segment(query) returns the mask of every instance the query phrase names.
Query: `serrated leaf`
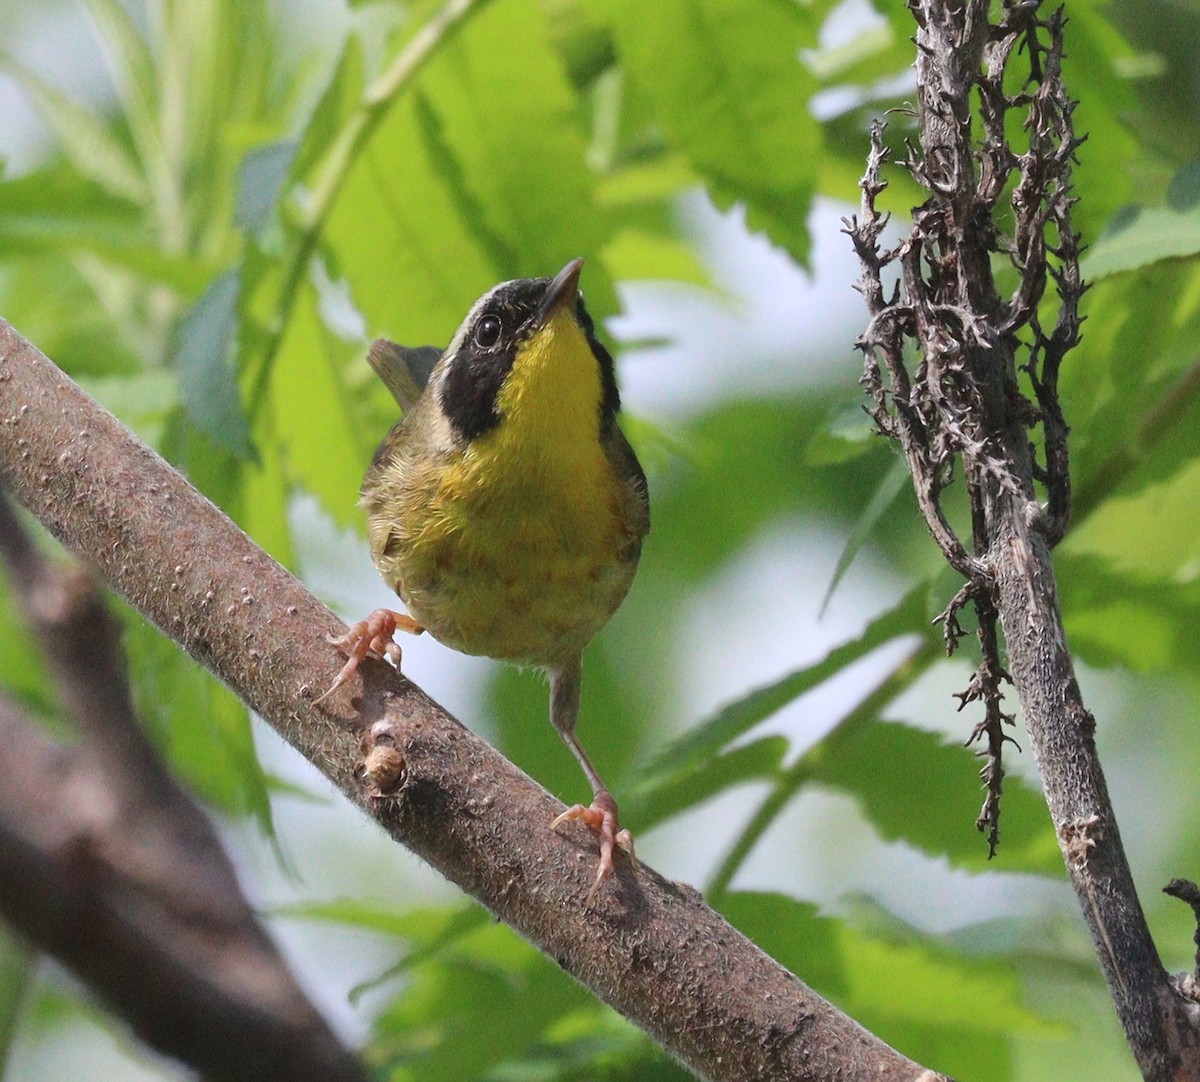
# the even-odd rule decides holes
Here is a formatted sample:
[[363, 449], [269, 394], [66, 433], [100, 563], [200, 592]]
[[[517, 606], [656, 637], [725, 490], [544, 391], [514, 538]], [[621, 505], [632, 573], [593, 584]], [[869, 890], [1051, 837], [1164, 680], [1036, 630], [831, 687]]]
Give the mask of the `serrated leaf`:
[[615, 279], [626, 281], [661, 279], [701, 286], [711, 286], [711, 276], [691, 245], [675, 237], [634, 228], [618, 230], [601, 251], [605, 264]]
[[[1060, 878], [1062, 872], [1061, 858], [1043, 797], [1013, 773], [1005, 776], [1001, 810], [1001, 843], [997, 858], [989, 863], [986, 845], [973, 825], [983, 800], [978, 755], [959, 744], [946, 744], [941, 736], [900, 723], [879, 721], [848, 732], [835, 732], [824, 746], [818, 745], [804, 757], [811, 780], [847, 793], [855, 798], [879, 834], [887, 840], [902, 840], [933, 856], [947, 856], [954, 866], [981, 868], [989, 866], [1038, 872]], [[935, 803], [939, 814], [929, 814], [930, 802]]]
[[860, 550], [872, 534], [881, 519], [907, 485], [911, 476], [905, 460], [897, 458], [883, 477], [868, 503], [855, 523], [840, 553], [820, 608], [823, 615], [839, 584]]
[[745, 202], [748, 222], [804, 262], [810, 249], [806, 221], [819, 153], [820, 128], [806, 106], [817, 85], [796, 55], [802, 46], [816, 44], [815, 30], [800, 7], [759, 0], [732, 6], [717, 0], [657, 0], [652, 4], [624, 0], [619, 4], [596, 6], [597, 13], [611, 18], [622, 63], [652, 107], [654, 117], [675, 148], [685, 153], [719, 203]]
[[231, 361], [237, 323], [237, 308], [240, 289], [240, 276], [230, 271], [216, 280], [194, 306], [181, 325], [174, 359], [179, 373], [180, 397], [189, 420], [215, 443], [241, 459], [248, 459], [252, 453], [249, 431]]
[[310, 283], [304, 283], [273, 367], [269, 389], [270, 408], [274, 419], [269, 439], [279, 448], [288, 478], [317, 497], [340, 527], [359, 520], [354, 510], [363, 473], [376, 442], [384, 435], [365, 432], [353, 398], [344, 382], [344, 370], [351, 348], [331, 337], [320, 320], [316, 291]]
[[460, 218], [429, 159], [411, 99], [397, 104], [356, 166], [349, 173], [326, 224], [325, 236], [340, 260], [336, 271], [349, 281], [353, 303], [365, 317], [373, 335], [382, 335], [408, 344], [446, 343], [473, 299], [497, 280], [484, 252]]
[[639, 830], [645, 830], [732, 787], [757, 779], [769, 778], [777, 773], [788, 750], [788, 741], [782, 735], [763, 738], [711, 758], [698, 768], [675, 775], [658, 775], [652, 784], [635, 784], [622, 791], [622, 812], [628, 822], [637, 822]]
[[1081, 267], [1084, 279], [1094, 281], [1118, 273], [1137, 269], [1158, 261], [1196, 256], [1200, 251], [1200, 205], [1183, 208], [1141, 206], [1127, 208], [1085, 254]]
[[30, 96], [57, 136], [64, 154], [80, 173], [90, 178], [109, 194], [138, 205], [145, 204], [150, 194], [136, 159], [111, 133], [102, 118], [77, 104], [38, 75], [9, 57], [5, 57], [3, 63]]
[[877, 1035], [906, 1053], [961, 1077], [983, 1078], [998, 1082], [1009, 1077], [1004, 1039], [1015, 1033], [1045, 1034], [1057, 1031], [1022, 1004], [1021, 984], [1012, 966], [1002, 961], [964, 955], [931, 937], [899, 942], [872, 937], [843, 922], [817, 916], [812, 906], [778, 894], [744, 892], [728, 895], [721, 906], [728, 918], [765, 950]]
[[[351, 299], [372, 332], [406, 343], [446, 343], [475, 297], [504, 277], [553, 274], [568, 258], [600, 249], [610, 224], [595, 210], [594, 180], [585, 163], [586, 145], [575, 115], [576, 97], [556, 61], [540, 8], [530, 0], [497, 0], [479, 10], [447, 40], [423, 68], [414, 92], [399, 96], [346, 176], [323, 230], [337, 261], [330, 271], [349, 282]], [[585, 276], [590, 305], [599, 319], [616, 309], [615, 294], [602, 266], [592, 262]]]
[[892, 639], [920, 628], [926, 616], [926, 587], [922, 585], [911, 591], [894, 607], [874, 619], [859, 637], [833, 650], [817, 663], [807, 666], [728, 705], [711, 719], [685, 734], [662, 751], [645, 769], [643, 776], [648, 779], [697, 768], [712, 754], [794, 700]]
[[[596, 1011], [590, 995], [507, 927], [488, 923], [457, 942], [450, 950], [412, 970], [406, 991], [378, 1016], [376, 1057], [383, 1059], [392, 1082], [442, 1082], [446, 1079], [486, 1077], [487, 1070], [526, 1054], [538, 1045], [552, 1028], [578, 1011]], [[446, 1003], [454, 1003], [454, 1010], [446, 1011]]]
[[[595, 252], [609, 228], [594, 199], [594, 178], [586, 163], [586, 141], [576, 118], [577, 97], [557, 61], [541, 6], [533, 0], [494, 0], [452, 39], [428, 68], [422, 88], [439, 121], [444, 148], [451, 153], [485, 225], [522, 263], [492, 265], [502, 274], [552, 274], [570, 257]], [[426, 139], [435, 169], [444, 182], [443, 158]], [[586, 283], [590, 302], [594, 301], [600, 284], [593, 270]], [[494, 48], [497, 40], [505, 41], [504, 49]]]

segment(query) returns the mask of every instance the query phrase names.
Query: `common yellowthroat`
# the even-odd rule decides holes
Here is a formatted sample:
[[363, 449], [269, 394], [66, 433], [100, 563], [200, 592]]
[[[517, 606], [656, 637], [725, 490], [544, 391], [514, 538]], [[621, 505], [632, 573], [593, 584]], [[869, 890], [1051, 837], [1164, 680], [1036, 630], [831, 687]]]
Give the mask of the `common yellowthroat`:
[[617, 423], [619, 400], [612, 357], [598, 340], [578, 287], [583, 261], [575, 258], [553, 278], [520, 279], [499, 284], [478, 298], [446, 349], [409, 349], [381, 339], [371, 346], [369, 360], [404, 412], [378, 449], [362, 485], [360, 504], [367, 513], [372, 558], [384, 579], [404, 601], [410, 616], [380, 608], [333, 642], [350, 656], [326, 696], [344, 683], [368, 653], [400, 661], [395, 629], [430, 634], [459, 651], [544, 668], [550, 677], [550, 720], [579, 762], [594, 792], [591, 806], [575, 805], [554, 820], [580, 819], [599, 833], [600, 859], [592, 894], [612, 871], [615, 845], [631, 846], [627, 832], [619, 829], [616, 803], [577, 739], [582, 651], [622, 602], [632, 582], [650, 521], [646, 475]]

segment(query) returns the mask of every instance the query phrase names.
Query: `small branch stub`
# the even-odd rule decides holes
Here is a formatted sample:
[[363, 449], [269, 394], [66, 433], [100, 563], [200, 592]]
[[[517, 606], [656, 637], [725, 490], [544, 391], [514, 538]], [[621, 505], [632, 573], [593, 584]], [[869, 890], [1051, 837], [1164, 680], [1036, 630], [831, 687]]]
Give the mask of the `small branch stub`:
[[355, 777], [363, 786], [367, 797], [378, 799], [394, 795], [403, 787], [406, 770], [406, 762], [403, 752], [396, 745], [396, 731], [390, 722], [382, 720], [374, 723], [365, 731], [361, 743], [363, 759], [355, 771]]

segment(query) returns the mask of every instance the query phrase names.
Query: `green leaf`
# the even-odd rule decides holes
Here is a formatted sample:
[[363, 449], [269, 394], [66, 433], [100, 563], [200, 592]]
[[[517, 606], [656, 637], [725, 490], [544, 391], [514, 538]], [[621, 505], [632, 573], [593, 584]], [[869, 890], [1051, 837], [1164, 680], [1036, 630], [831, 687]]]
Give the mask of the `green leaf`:
[[796, 671], [769, 685], [757, 689], [725, 707], [711, 719], [685, 734], [657, 755], [645, 769], [643, 776], [648, 779], [697, 769], [711, 755], [796, 699], [894, 638], [918, 630], [927, 617], [926, 606], [927, 588], [923, 584], [911, 591], [895, 606], [874, 619], [858, 638], [833, 650], [820, 661]]
[[615, 279], [627, 281], [636, 280], [662, 279], [704, 286], [711, 285], [711, 277], [692, 246], [674, 237], [639, 229], [620, 229], [602, 249], [603, 261]]
[[217, 279], [194, 306], [180, 327], [175, 362], [179, 372], [180, 396], [189, 420], [216, 443], [241, 459], [249, 458], [252, 453], [248, 428], [231, 362], [237, 322], [236, 314], [241, 280], [236, 272], [230, 272]]
[[298, 147], [294, 140], [283, 140], [255, 148], [246, 155], [239, 168], [235, 220], [240, 227], [250, 232], [257, 232], [271, 220], [295, 160]]
[[[1189, 582], [1195, 578], [1195, 570], [1200, 564], [1200, 537], [1197, 533], [1195, 510], [1200, 493], [1200, 463], [1185, 459], [1173, 476], [1128, 495], [1122, 493], [1105, 500], [1070, 534], [1067, 551], [1079, 555], [1090, 555], [1108, 560], [1113, 570], [1136, 582]], [[1176, 445], [1173, 440], [1167, 454], [1173, 454]]]
[[817, 83], [797, 58], [800, 47], [815, 44], [815, 30], [799, 7], [760, 0], [733, 5], [716, 0], [657, 0], [653, 4], [624, 0], [618, 4], [596, 6], [597, 14], [610, 17], [623, 65], [651, 106], [655, 120], [673, 145], [687, 156], [720, 203], [745, 202], [749, 226], [760, 229], [804, 263], [810, 246], [806, 221], [819, 156], [820, 128], [807, 107]]
[[266, 834], [271, 834], [271, 814], [267, 783], [256, 755], [246, 706], [155, 628], [130, 611], [125, 612], [125, 640], [139, 713], [160, 754], [191, 789], [215, 807], [234, 815], [253, 815]]
[[860, 457], [879, 443], [874, 423], [870, 417], [860, 405], [842, 407], [827, 423], [815, 432], [807, 447], [805, 461], [811, 465], [818, 466], [844, 463]]
[[712, 757], [690, 773], [656, 775], [654, 782], [638, 782], [622, 791], [622, 812], [627, 821], [638, 823], [638, 829], [643, 831], [730, 788], [750, 781], [772, 777], [778, 772], [789, 747], [787, 740], [781, 735], [763, 738]]
[[[220, 269], [212, 259], [185, 252], [166, 252], [147, 227], [140, 212], [67, 165], [59, 165], [0, 182], [0, 257], [37, 254], [59, 257], [87, 251], [99, 257], [109, 269], [122, 267], [141, 283], [165, 283], [190, 300], [199, 295]], [[69, 271], [60, 264], [56, 270], [60, 279]], [[63, 308], [73, 308], [64, 300]]]
[[[1089, 549], [1087, 535], [1073, 538], [1056, 555], [1065, 624], [1072, 650], [1091, 665], [1107, 668], [1120, 667], [1139, 673], [1165, 673], [1196, 672], [1200, 665], [1195, 643], [1200, 640], [1200, 582], [1189, 574], [1200, 552], [1188, 558], [1182, 569], [1153, 575], [1150, 568], [1130, 560], [1118, 549], [1115, 556]], [[1141, 527], [1134, 531], [1139, 545], [1146, 536], [1145, 520], [1135, 517], [1124, 528]], [[1107, 526], [1108, 507], [1096, 514], [1095, 526]], [[1117, 545], [1124, 531], [1113, 538]]]
[[352, 114], [361, 107], [365, 80], [361, 42], [356, 36], [351, 36], [346, 43], [341, 56], [305, 125], [292, 166], [292, 179], [305, 178], [316, 167]]
[[869, 28], [838, 44], [805, 52], [804, 59], [809, 70], [826, 86], [872, 85], [886, 79], [893, 79], [911, 67], [913, 58], [908, 26], [901, 29], [892, 23]]
[[5, 926], [0, 925], [0, 1078], [5, 1075], [9, 1054], [18, 1031], [25, 1005], [28, 991], [33, 981], [35, 969], [30, 948]]
[[49, 83], [10, 57], [4, 57], [3, 64], [31, 97], [55, 133], [66, 157], [77, 169], [111, 195], [139, 205], [148, 201], [149, 192], [138, 163], [126, 147], [110, 133], [103, 119], [72, 101]]
[[131, 133], [144, 154], [157, 144], [157, 97], [161, 92], [155, 59], [129, 12], [119, 0], [88, 0], [89, 11], [111, 58], [110, 65]]
[[372, 335], [382, 335], [407, 344], [445, 344], [475, 298], [499, 278], [477, 240], [461, 220], [429, 158], [411, 98], [397, 104], [345, 182], [328, 219], [323, 235], [339, 261], [330, 270], [349, 281], [352, 302], [366, 319]]
[[[436, 132], [426, 128], [424, 141], [437, 177], [444, 186], [453, 183], [453, 169], [461, 170], [461, 185], [480, 216], [475, 218], [468, 205], [460, 203], [460, 217], [478, 238], [480, 227], [507, 245], [507, 263], [494, 262], [501, 253], [489, 242], [493, 268], [502, 275], [552, 274], [571, 257], [597, 251], [610, 226], [595, 204], [593, 176], [586, 163], [586, 142], [576, 117], [577, 97], [558, 63], [541, 7], [533, 0], [494, 0], [450, 41], [428, 68], [421, 90], [440, 126]], [[590, 300], [596, 296], [600, 282], [594, 270], [585, 279]], [[599, 314], [613, 310], [610, 298]]]
[[535, 1049], [554, 1026], [581, 1010], [595, 1015], [596, 1009], [588, 993], [506, 927], [489, 923], [457, 941], [452, 948], [413, 970], [407, 990], [379, 1015], [373, 1058], [384, 1063], [391, 1082], [432, 1082], [483, 1077], [487, 1071]]
[[641, 1082], [647, 1078], [657, 1082], [695, 1082], [696, 1076], [671, 1059], [647, 1037], [623, 1019], [611, 1012], [580, 1010], [551, 1026], [537, 1045], [489, 1070], [482, 1082]]
[[[369, 433], [357, 400], [346, 384], [346, 371], [351, 347], [328, 333], [319, 316], [316, 290], [305, 282], [273, 367], [269, 389], [270, 409], [273, 419], [269, 438], [278, 449], [289, 480], [315, 495], [339, 526], [362, 523], [355, 510], [362, 475], [378, 440], [386, 433]], [[356, 349], [353, 363], [366, 367], [361, 355]]]
[[10, 631], [5, 637], [4, 648], [0, 653], [0, 680], [5, 694], [32, 708], [33, 712], [41, 717], [55, 717], [60, 709], [46, 666], [45, 659], [33, 635], [29, 633], [23, 608], [14, 596], [7, 581], [0, 574], [0, 623]]
[[[655, 522], [645, 561], [658, 552], [669, 554], [671, 575], [697, 583], [736, 556], [762, 531], [807, 519], [822, 518], [836, 522], [865, 504], [894, 459], [880, 440], [869, 454], [817, 470], [806, 469], [805, 452], [818, 428], [826, 423], [834, 403], [844, 406], [849, 390], [833, 387], [800, 397], [725, 401], [704, 416], [695, 419], [679, 434], [682, 450], [650, 484]], [[887, 531], [877, 531], [877, 541], [883, 551], [910, 538], [927, 546], [922, 524], [913, 515], [889, 514]], [[899, 500], [895, 510], [907, 510]]]
[[0, 255], [54, 245], [88, 247], [98, 244], [117, 246], [132, 243], [146, 243], [150, 238], [136, 214], [127, 203], [114, 197], [89, 178], [64, 165], [34, 172], [0, 182]]
[[604, 175], [597, 187], [597, 198], [604, 206], [619, 209], [624, 220], [634, 207], [649, 204], [657, 206], [669, 201], [699, 183], [699, 177], [691, 167], [686, 156], [680, 153], [663, 153], [648, 161], [640, 159], [623, 163]]
[[907, 485], [911, 475], [904, 459], [896, 458], [853, 527], [840, 554], [821, 604], [821, 612], [823, 613], [842, 579], [860, 550], [870, 537], [884, 515]]
[[[876, 722], [845, 733], [836, 730], [827, 741], [809, 750], [804, 759], [811, 780], [853, 795], [879, 834], [887, 840], [902, 840], [933, 856], [947, 856], [955, 867], [1019, 869], [1061, 877], [1061, 857], [1043, 797], [1013, 773], [1005, 776], [1001, 812], [1001, 843], [996, 860], [988, 862], [987, 846], [974, 826], [984, 795], [978, 772], [981, 760], [974, 752], [958, 744], [946, 744], [941, 736], [897, 722]], [[931, 801], [941, 814], [929, 815]]]
[[150, 369], [127, 375], [92, 378], [84, 377], [78, 380], [83, 390], [131, 428], [150, 446], [157, 446], [162, 438], [163, 430], [171, 414], [178, 406], [178, 382], [175, 374], [167, 371]]
[[724, 916], [765, 951], [825, 997], [833, 999], [847, 995], [850, 989], [841, 952], [839, 921], [821, 914], [815, 904], [799, 901], [782, 894], [761, 892], [730, 892], [724, 896], [720, 907]]
[[364, 994], [434, 958], [469, 933], [488, 924], [490, 918], [485, 910], [474, 904], [455, 907], [397, 909], [346, 898], [322, 902], [300, 903], [274, 909], [275, 916], [337, 923], [383, 934], [407, 941], [411, 947], [399, 961], [368, 981], [353, 988], [349, 998], [355, 1003]]
[[1194, 256], [1200, 252], [1200, 206], [1193, 205], [1180, 209], [1169, 207], [1130, 207], [1116, 219], [1085, 255], [1081, 269], [1086, 280], [1098, 280], [1113, 274], [1136, 269], [1158, 261]]
[[779, 961], [877, 1035], [909, 1055], [948, 1073], [1000, 1082], [1010, 1079], [1007, 1039], [1017, 1033], [1045, 1035], [1055, 1030], [1023, 1006], [1020, 980], [1009, 963], [962, 954], [931, 937], [913, 937], [906, 942], [887, 941], [864, 934], [845, 923], [818, 916], [813, 907], [778, 894], [736, 893], [727, 896], [722, 908], [731, 921]]

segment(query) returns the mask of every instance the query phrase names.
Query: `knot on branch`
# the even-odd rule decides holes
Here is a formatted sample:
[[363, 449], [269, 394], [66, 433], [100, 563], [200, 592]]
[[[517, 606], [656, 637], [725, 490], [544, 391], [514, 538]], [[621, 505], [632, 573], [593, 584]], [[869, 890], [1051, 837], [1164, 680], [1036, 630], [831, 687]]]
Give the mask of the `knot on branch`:
[[[1055, 545], [1066, 532], [1070, 498], [1067, 428], [1057, 393], [1061, 360], [1080, 338], [1080, 238], [1071, 225], [1071, 174], [1081, 139], [1073, 133], [1073, 103], [1062, 80], [1064, 18], [1061, 9], [1043, 19], [1039, 0], [1006, 0], [991, 22], [988, 5], [936, 0], [910, 0], [918, 28], [917, 140], [906, 139], [896, 164], [930, 192], [925, 202], [912, 211], [909, 232], [888, 245], [889, 214], [877, 205], [888, 184], [883, 173], [893, 158], [883, 121], [873, 124], [859, 213], [843, 223], [861, 263], [860, 290], [871, 318], [857, 345], [863, 354], [867, 410], [879, 432], [899, 445], [908, 462], [920, 511], [945, 558], [967, 581], [940, 617], [948, 653], [965, 637], [958, 615], [969, 604], [976, 612], [982, 658], [959, 703], [983, 702], [984, 715], [967, 742], [985, 741], [983, 776], [987, 796], [978, 820], [993, 855], [998, 841], [1003, 749], [1014, 717], [1002, 710], [1002, 684], [1009, 678], [1000, 662], [995, 584], [987, 569], [1004, 532], [999, 526], [1016, 505], [1024, 522]], [[1002, 295], [993, 270], [998, 255], [1012, 266], [1016, 287]], [[966, 485], [947, 493], [959, 469]], [[1042, 504], [1031, 523], [1024, 509]]]

